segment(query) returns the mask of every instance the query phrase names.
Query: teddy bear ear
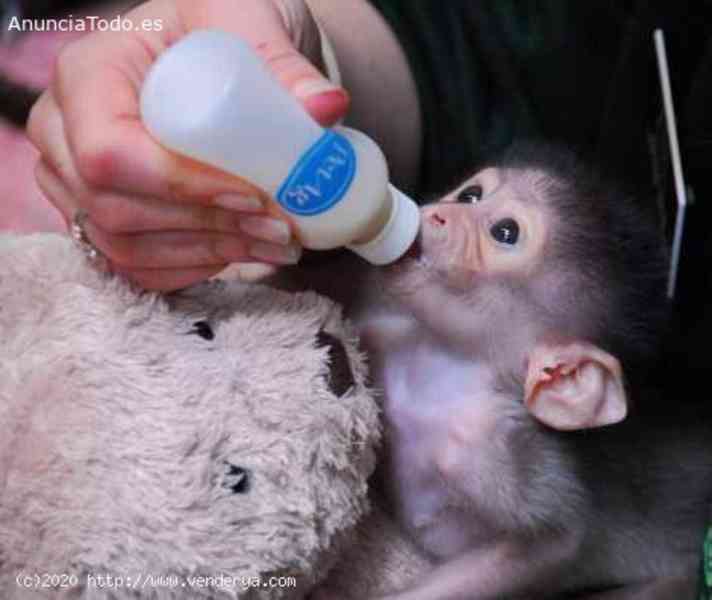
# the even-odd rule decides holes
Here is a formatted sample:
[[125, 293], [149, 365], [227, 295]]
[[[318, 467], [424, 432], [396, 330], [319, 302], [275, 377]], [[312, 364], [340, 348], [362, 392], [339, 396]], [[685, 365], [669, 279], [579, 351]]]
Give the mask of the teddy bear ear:
[[628, 404], [623, 381], [622, 371], [619, 361], [610, 354], [587, 342], [575, 341], [563, 343], [546, 343], [537, 345], [529, 356], [527, 376], [525, 384], [525, 403], [530, 413], [542, 423], [559, 430], [574, 430], [599, 427], [619, 422], [626, 417]]
[[316, 344], [317, 348], [328, 347], [328, 356], [327, 360], [329, 367], [329, 374], [327, 378], [327, 384], [334, 395], [339, 397], [344, 394], [354, 385], [355, 381], [349, 358], [342, 342], [335, 336], [322, 329], [317, 333], [316, 340]]

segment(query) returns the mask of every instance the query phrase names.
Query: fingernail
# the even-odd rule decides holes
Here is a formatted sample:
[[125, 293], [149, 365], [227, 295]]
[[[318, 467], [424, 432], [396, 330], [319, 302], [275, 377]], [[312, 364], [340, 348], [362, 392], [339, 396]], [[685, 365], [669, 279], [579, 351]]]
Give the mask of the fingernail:
[[256, 197], [236, 194], [220, 194], [214, 200], [214, 204], [222, 208], [233, 211], [248, 212], [261, 212], [264, 208], [260, 199]]
[[280, 244], [284, 245], [288, 244], [291, 238], [291, 234], [290, 229], [287, 223], [281, 220], [269, 217], [263, 217], [246, 217], [239, 220], [239, 228], [245, 233], [253, 237], [275, 244]]
[[340, 119], [342, 119], [347, 111], [349, 103], [349, 96], [341, 88], [324, 93], [317, 94], [301, 99], [309, 114], [323, 126], [332, 126]]
[[250, 255], [252, 258], [270, 263], [285, 264], [296, 264], [299, 260], [301, 256], [302, 250], [300, 246], [296, 244], [292, 244], [285, 246], [280, 246], [263, 242], [255, 242], [250, 247]]
[[295, 96], [302, 99], [322, 93], [339, 90], [340, 88], [328, 80], [320, 78], [307, 78], [296, 83], [293, 88], [293, 92]]

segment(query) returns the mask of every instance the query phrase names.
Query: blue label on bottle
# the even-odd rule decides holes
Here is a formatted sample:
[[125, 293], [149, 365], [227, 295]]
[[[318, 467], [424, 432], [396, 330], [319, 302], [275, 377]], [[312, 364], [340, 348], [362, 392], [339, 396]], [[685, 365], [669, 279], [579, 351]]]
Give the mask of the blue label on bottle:
[[279, 188], [276, 195], [278, 202], [287, 210], [292, 213], [305, 216], [316, 215], [326, 211], [343, 198], [353, 179], [356, 168], [356, 156], [351, 143], [343, 136], [333, 131], [327, 130], [301, 157]]

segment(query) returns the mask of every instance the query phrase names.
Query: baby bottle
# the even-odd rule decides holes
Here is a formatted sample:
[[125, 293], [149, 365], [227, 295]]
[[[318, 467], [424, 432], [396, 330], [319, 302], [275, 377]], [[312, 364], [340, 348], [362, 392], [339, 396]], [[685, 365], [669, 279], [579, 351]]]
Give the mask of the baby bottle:
[[168, 149], [249, 180], [270, 194], [292, 225], [296, 236], [305, 248], [320, 250], [345, 246], [374, 265], [384, 265], [395, 261], [407, 251], [417, 235], [420, 221], [419, 209], [412, 200], [389, 183], [385, 158], [377, 145], [363, 133], [344, 127], [324, 129], [312, 119], [299, 103], [271, 75], [262, 61], [244, 41], [217, 29], [192, 32], [161, 54], [149, 72], [142, 88], [140, 105], [143, 122], [153, 137]]

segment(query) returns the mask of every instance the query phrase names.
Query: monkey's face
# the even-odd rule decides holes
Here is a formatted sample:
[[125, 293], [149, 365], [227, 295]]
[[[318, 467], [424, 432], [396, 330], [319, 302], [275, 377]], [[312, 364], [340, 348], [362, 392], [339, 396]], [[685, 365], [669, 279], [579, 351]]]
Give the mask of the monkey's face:
[[464, 289], [469, 289], [494, 277], [526, 277], [534, 271], [539, 263], [547, 232], [543, 209], [543, 202], [536, 197], [535, 189], [536, 175], [493, 168], [487, 168], [477, 173], [435, 204], [424, 207], [422, 213], [421, 253], [424, 260], [449, 285]]
[[549, 229], [545, 203], [537, 194], [538, 172], [487, 168], [469, 178], [439, 201], [421, 208], [421, 231], [416, 248], [384, 274], [384, 284], [390, 293], [401, 300], [421, 321], [437, 321], [444, 310], [451, 315], [461, 307], [463, 315], [470, 314], [470, 319], [458, 319], [460, 328], [475, 315], [497, 319], [499, 315], [518, 320], [517, 316], [528, 301], [524, 290], [537, 275], [549, 236]]

